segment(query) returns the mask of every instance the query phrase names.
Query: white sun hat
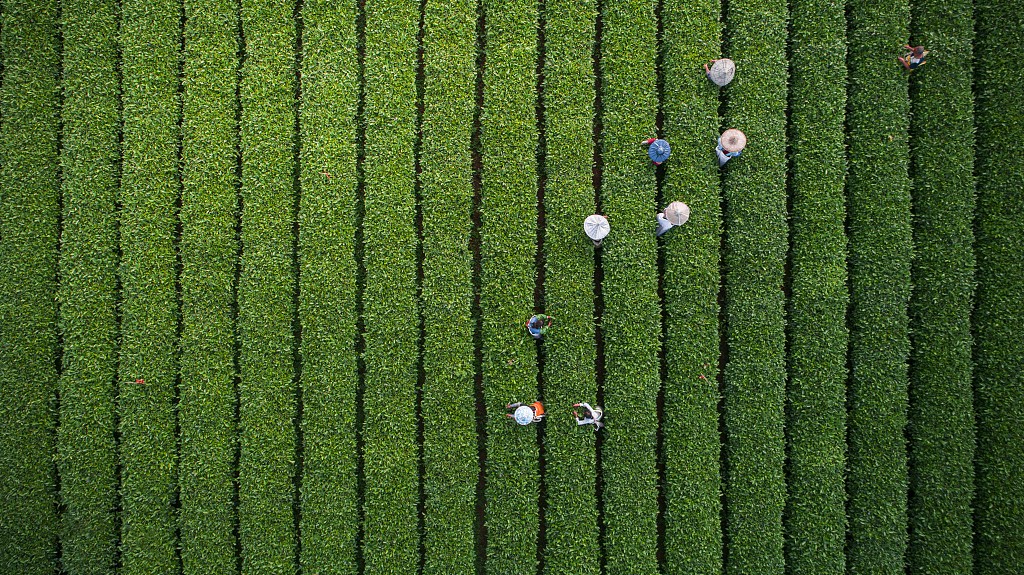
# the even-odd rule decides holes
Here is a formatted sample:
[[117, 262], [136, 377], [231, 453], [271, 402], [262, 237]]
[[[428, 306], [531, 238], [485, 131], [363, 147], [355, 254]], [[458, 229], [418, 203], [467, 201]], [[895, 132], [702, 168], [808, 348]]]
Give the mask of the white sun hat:
[[665, 208], [664, 215], [667, 220], [674, 225], [681, 225], [688, 221], [690, 214], [690, 209], [687, 204], [677, 201], [671, 203]]
[[740, 130], [732, 128], [727, 130], [722, 133], [721, 138], [722, 148], [727, 152], [735, 152], [742, 151], [745, 147], [747, 140], [745, 134]]
[[600, 240], [607, 236], [610, 230], [610, 225], [607, 219], [601, 215], [594, 214], [587, 217], [584, 223], [584, 230], [587, 236], [593, 240]]
[[708, 78], [719, 87], [723, 87], [731, 82], [735, 73], [735, 64], [731, 59], [723, 58], [715, 61], [709, 69]]
[[527, 406], [520, 406], [515, 410], [514, 417], [515, 421], [520, 425], [528, 425], [534, 420], [534, 413], [533, 409]]

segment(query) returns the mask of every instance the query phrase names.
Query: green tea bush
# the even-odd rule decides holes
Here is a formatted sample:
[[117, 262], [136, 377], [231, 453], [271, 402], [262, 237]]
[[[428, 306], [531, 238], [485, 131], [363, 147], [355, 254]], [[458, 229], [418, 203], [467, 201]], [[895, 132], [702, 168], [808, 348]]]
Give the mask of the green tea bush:
[[603, 315], [601, 322], [606, 367], [603, 394], [607, 420], [602, 448], [602, 468], [605, 571], [610, 574], [653, 574], [658, 571], [657, 552], [658, 478], [656, 459], [661, 326], [657, 287], [657, 260], [655, 232], [656, 170], [640, 143], [654, 132], [658, 102], [655, 70], [656, 54], [656, 19], [652, 2], [636, 0], [625, 2], [605, 2], [602, 7], [600, 70], [602, 93], [602, 209], [615, 229], [601, 248]]
[[185, 0], [183, 116], [182, 120], [181, 277], [182, 322], [180, 348], [179, 423], [179, 463], [181, 560], [183, 573], [233, 573], [236, 569], [236, 549], [234, 487], [237, 426], [236, 418], [234, 289], [238, 247], [236, 231], [238, 213], [237, 166], [238, 158], [237, 79], [239, 42], [237, 3], [232, 0]]
[[537, 370], [536, 345], [523, 325], [533, 312], [534, 303], [537, 214], [537, 174], [536, 151], [538, 141], [536, 111], [537, 3], [524, 0], [484, 0], [485, 48], [483, 107], [481, 111], [482, 181], [480, 212], [480, 293], [483, 394], [486, 405], [486, 499], [487, 573], [509, 574], [535, 571], [537, 561], [539, 482], [536, 426], [520, 427], [504, 417], [506, 402], [515, 401], [530, 402], [537, 398]]
[[[977, 295], [973, 319], [974, 341], [974, 397], [977, 422], [974, 572], [980, 575], [1007, 575], [1020, 572], [1024, 561], [1024, 461], [1020, 423], [1024, 418], [1024, 338], [1020, 337], [1024, 319], [1024, 259], [1020, 258], [1024, 239], [1024, 204], [1021, 200], [1020, 184], [1024, 179], [1024, 120], [1020, 113], [1019, 96], [1024, 88], [1024, 80], [1010, 55], [1024, 48], [1024, 31], [1019, 3], [1000, 0], [975, 5], [977, 40], [975, 46], [974, 71], [977, 141], [975, 171], [977, 178], [977, 209], [975, 220], [977, 271]], [[942, 62], [938, 51], [933, 59], [935, 64]], [[964, 52], [954, 52], [957, 62]]]
[[53, 1], [7, 0], [3, 6], [0, 41], [4, 72], [0, 94], [0, 320], [0, 447], [0, 571], [23, 574], [53, 573], [55, 567], [57, 522], [53, 465], [55, 416], [51, 408], [57, 386], [56, 294], [58, 227], [58, 64], [57, 3]]
[[672, 201], [684, 201], [692, 209], [689, 222], [664, 234], [662, 284], [665, 312], [665, 351], [664, 414], [661, 425], [664, 478], [664, 573], [721, 573], [723, 557], [721, 485], [718, 370], [720, 350], [719, 318], [721, 203], [717, 161], [711, 151], [719, 129], [719, 89], [706, 79], [702, 65], [720, 55], [720, 2], [716, 0], [690, 1], [668, 0], [662, 3], [661, 17], [663, 29], [661, 47], [663, 78], [662, 109], [666, 136], [674, 150], [664, 177], [660, 209]]
[[787, 8], [784, 2], [757, 0], [728, 3], [727, 16], [729, 55], [737, 65], [736, 77], [728, 88], [727, 126], [743, 130], [749, 142], [742, 156], [722, 167], [726, 230], [724, 248], [726, 330], [729, 354], [724, 373], [724, 394], [727, 471], [725, 494], [727, 552], [726, 572], [733, 575], [782, 572], [784, 564], [782, 522], [785, 495], [784, 460], [785, 321], [783, 283], [787, 243], [786, 210], [786, 116], [787, 90], [786, 31]]
[[850, 0], [847, 10], [848, 42], [847, 120], [848, 168], [847, 182], [850, 304], [849, 327], [848, 441], [847, 506], [849, 529], [846, 546], [848, 574], [903, 574], [907, 537], [907, 459], [904, 433], [907, 420], [908, 301], [910, 293], [911, 234], [907, 136], [909, 106], [906, 74], [896, 60], [907, 37], [909, 10], [907, 1], [881, 4], [864, 0]]
[[301, 547], [300, 563], [305, 573], [356, 575], [358, 517], [357, 500], [356, 400], [359, 380], [356, 350], [356, 276], [355, 243], [357, 186], [356, 161], [356, 139], [359, 84], [356, 23], [358, 3], [327, 0], [306, 0], [303, 4], [301, 135], [301, 193], [299, 211], [299, 316], [302, 328], [301, 355], [302, 420]]
[[180, 196], [178, 147], [180, 142], [179, 64], [181, 41], [180, 3], [170, 0], [147, 1], [133, 0], [121, 4], [121, 53], [123, 122], [120, 230], [121, 338], [119, 361], [119, 390], [121, 481], [121, 562], [124, 575], [174, 571], [178, 568], [176, 522], [174, 506], [177, 457], [173, 400], [178, 373], [176, 353], [178, 341], [177, 258], [174, 245], [177, 223], [176, 206]]
[[474, 573], [476, 562], [476, 489], [480, 465], [477, 446], [472, 267], [470, 244], [473, 195], [471, 139], [476, 105], [476, 3], [463, 0], [456, 2], [426, 2], [423, 9], [424, 93], [420, 166], [423, 252], [423, 281], [421, 299], [423, 315], [423, 383], [421, 407], [423, 426], [424, 574]]
[[365, 45], [365, 212], [363, 220], [365, 279], [364, 297], [365, 363], [363, 406], [364, 535], [363, 550], [366, 574], [416, 573], [419, 566], [419, 451], [417, 443], [416, 391], [418, 380], [417, 230], [415, 224], [415, 155], [417, 99], [416, 76], [420, 2], [412, 0], [391, 0], [366, 4]]
[[909, 433], [910, 487], [908, 573], [972, 573], [972, 511], [975, 436], [973, 407], [971, 314], [974, 285], [973, 217], [975, 204], [972, 72], [973, 65], [973, 3], [918, 0], [912, 7], [913, 43], [925, 45], [932, 53], [926, 66], [915, 73], [911, 93], [914, 112], [911, 125], [913, 230], [915, 251], [912, 268], [913, 293], [910, 302], [911, 349]]
[[596, 1], [572, 2], [561, 0], [548, 0], [544, 5], [544, 82], [542, 88], [546, 142], [544, 207], [545, 311], [556, 317], [557, 327], [545, 336], [544, 395], [551, 409], [544, 435], [546, 484], [544, 572], [596, 575], [600, 572], [598, 524], [597, 520], [595, 435], [592, 426], [577, 426], [571, 412], [571, 404], [584, 401], [597, 406], [594, 281], [595, 265], [594, 248], [582, 229], [583, 220], [596, 209], [593, 183], [595, 79], [593, 57], [596, 27]]
[[241, 267], [237, 291], [240, 380], [239, 387], [240, 438], [238, 515], [243, 575], [293, 573], [297, 564], [294, 476], [296, 472], [296, 401], [294, 331], [296, 285], [295, 268], [295, 122], [295, 61], [296, 35], [293, 2], [245, 0], [241, 4], [242, 35], [246, 51], [240, 81], [241, 111], [240, 139], [242, 212], [241, 219]]
[[792, 5], [789, 111], [790, 179], [792, 214], [790, 233], [790, 288], [788, 338], [787, 438], [788, 456], [788, 496], [785, 515], [786, 569], [793, 574], [845, 574], [846, 517], [845, 513], [846, 399], [848, 331], [845, 320], [849, 298], [846, 264], [847, 242], [845, 231], [845, 165], [844, 128], [846, 96], [846, 22], [843, 4], [817, 0], [800, 0]]
[[61, 335], [63, 340], [60, 417], [57, 440], [58, 468], [61, 481], [61, 563], [68, 573], [114, 574], [116, 550], [117, 452], [115, 440], [115, 385], [117, 360], [116, 285], [117, 247], [117, 180], [120, 155], [117, 62], [117, 19], [114, 2], [107, 0], [76, 0], [63, 3], [61, 17], [63, 40], [62, 172], [63, 226], [61, 237], [59, 306]]

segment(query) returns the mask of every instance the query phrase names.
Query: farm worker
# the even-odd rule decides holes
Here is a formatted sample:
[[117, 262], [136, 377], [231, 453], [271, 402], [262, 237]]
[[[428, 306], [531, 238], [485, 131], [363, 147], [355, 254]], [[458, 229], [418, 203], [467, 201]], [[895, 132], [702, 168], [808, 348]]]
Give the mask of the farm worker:
[[641, 143], [648, 146], [648, 156], [655, 165], [659, 165], [668, 159], [671, 150], [669, 144], [666, 140], [654, 138], [649, 138]]
[[684, 202], [671, 202], [663, 212], [656, 214], [657, 226], [657, 236], [661, 236], [670, 229], [675, 226], [684, 224], [688, 220], [690, 213], [689, 207]]
[[737, 129], [729, 129], [722, 133], [718, 140], [716, 150], [720, 166], [722, 166], [731, 159], [740, 155], [746, 144], [746, 138], [744, 133]]
[[584, 229], [585, 233], [592, 241], [595, 247], [599, 247], [604, 239], [608, 234], [610, 230], [610, 225], [606, 217], [602, 215], [595, 214], [588, 216], [584, 222]]
[[903, 57], [897, 57], [898, 60], [906, 70], [911, 72], [920, 66], [926, 63], [925, 58], [930, 51], [926, 50], [921, 46], [912, 47], [908, 44], [902, 47], [910, 53]]
[[592, 424], [595, 426], [595, 432], [605, 425], [601, 420], [603, 416], [603, 409], [600, 407], [593, 407], [586, 403], [575, 403], [572, 407], [581, 407], [583, 412], [583, 417], [576, 411], [572, 411], [578, 426]]
[[514, 413], [506, 413], [505, 416], [509, 418], [513, 418], [517, 424], [525, 426], [531, 423], [538, 423], [545, 415], [545, 410], [543, 405], [540, 401], [536, 401], [528, 405], [519, 402], [506, 404], [506, 409], [515, 409]]
[[[708, 79], [719, 87], [723, 87], [732, 81], [735, 73], [735, 64], [731, 59], [725, 58], [713, 60], [703, 65]], [[709, 69], [709, 63], [711, 66]]]
[[536, 314], [529, 319], [525, 324], [530, 334], [536, 339], [541, 339], [547, 332], [551, 326], [553, 320], [552, 316], [541, 314]]

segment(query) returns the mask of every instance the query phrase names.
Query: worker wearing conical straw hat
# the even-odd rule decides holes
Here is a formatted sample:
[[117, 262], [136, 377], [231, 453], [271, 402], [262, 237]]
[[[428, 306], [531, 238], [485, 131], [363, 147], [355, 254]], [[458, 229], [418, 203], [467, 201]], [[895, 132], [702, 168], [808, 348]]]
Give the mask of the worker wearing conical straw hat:
[[598, 214], [594, 214], [587, 217], [584, 223], [584, 229], [585, 233], [592, 241], [595, 247], [599, 247], [604, 239], [608, 234], [610, 230], [610, 225], [606, 217]]
[[505, 414], [506, 417], [514, 419], [517, 424], [523, 426], [540, 422], [545, 416], [545, 410], [543, 405], [540, 401], [536, 401], [527, 405], [520, 402], [506, 404], [506, 409], [511, 409], [515, 412]]
[[654, 165], [659, 165], [669, 158], [671, 150], [669, 143], [665, 140], [651, 137], [643, 141], [642, 144], [648, 146], [648, 155]]
[[594, 425], [596, 431], [605, 425], [602, 421], [603, 416], [603, 409], [600, 407], [592, 407], [589, 403], [576, 403], [572, 406], [582, 408], [583, 415], [576, 411], [572, 411], [578, 426], [587, 425]]
[[731, 59], [725, 58], [715, 60], [711, 60], [708, 64], [703, 65], [708, 79], [719, 87], [723, 87], [732, 81], [735, 73], [735, 64]]
[[727, 129], [720, 137], [717, 144], [716, 151], [719, 161], [719, 165], [722, 166], [731, 159], [740, 155], [746, 144], [746, 137], [744, 133], [737, 129]]
[[663, 212], [656, 214], [657, 226], [657, 236], [661, 236], [673, 227], [684, 224], [688, 220], [690, 213], [690, 209], [685, 203], [676, 201], [669, 204]]

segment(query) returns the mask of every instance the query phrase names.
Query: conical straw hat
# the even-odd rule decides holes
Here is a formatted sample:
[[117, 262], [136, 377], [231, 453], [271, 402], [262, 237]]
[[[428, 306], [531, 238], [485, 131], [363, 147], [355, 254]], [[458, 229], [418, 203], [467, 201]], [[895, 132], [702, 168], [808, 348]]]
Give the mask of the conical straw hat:
[[665, 140], [661, 139], [657, 139], [649, 146], [648, 153], [649, 157], [653, 162], [660, 163], [668, 159], [670, 155], [670, 144]]
[[722, 87], [730, 83], [734, 76], [735, 72], [735, 64], [731, 59], [723, 58], [715, 61], [709, 70], [708, 76], [710, 80], [718, 86]]
[[584, 230], [587, 236], [593, 240], [600, 240], [607, 236], [610, 230], [610, 225], [607, 219], [601, 215], [595, 214], [587, 217], [584, 223]]
[[669, 204], [664, 211], [664, 215], [667, 220], [674, 225], [681, 225], [688, 221], [690, 214], [690, 209], [685, 203], [676, 201]]
[[721, 134], [721, 141], [723, 149], [727, 152], [737, 152], [744, 149], [747, 141], [744, 133], [737, 129], [729, 129]]
[[533, 421], [534, 417], [534, 412], [529, 406], [520, 406], [515, 410], [514, 417], [515, 421], [520, 425], [527, 425]]

